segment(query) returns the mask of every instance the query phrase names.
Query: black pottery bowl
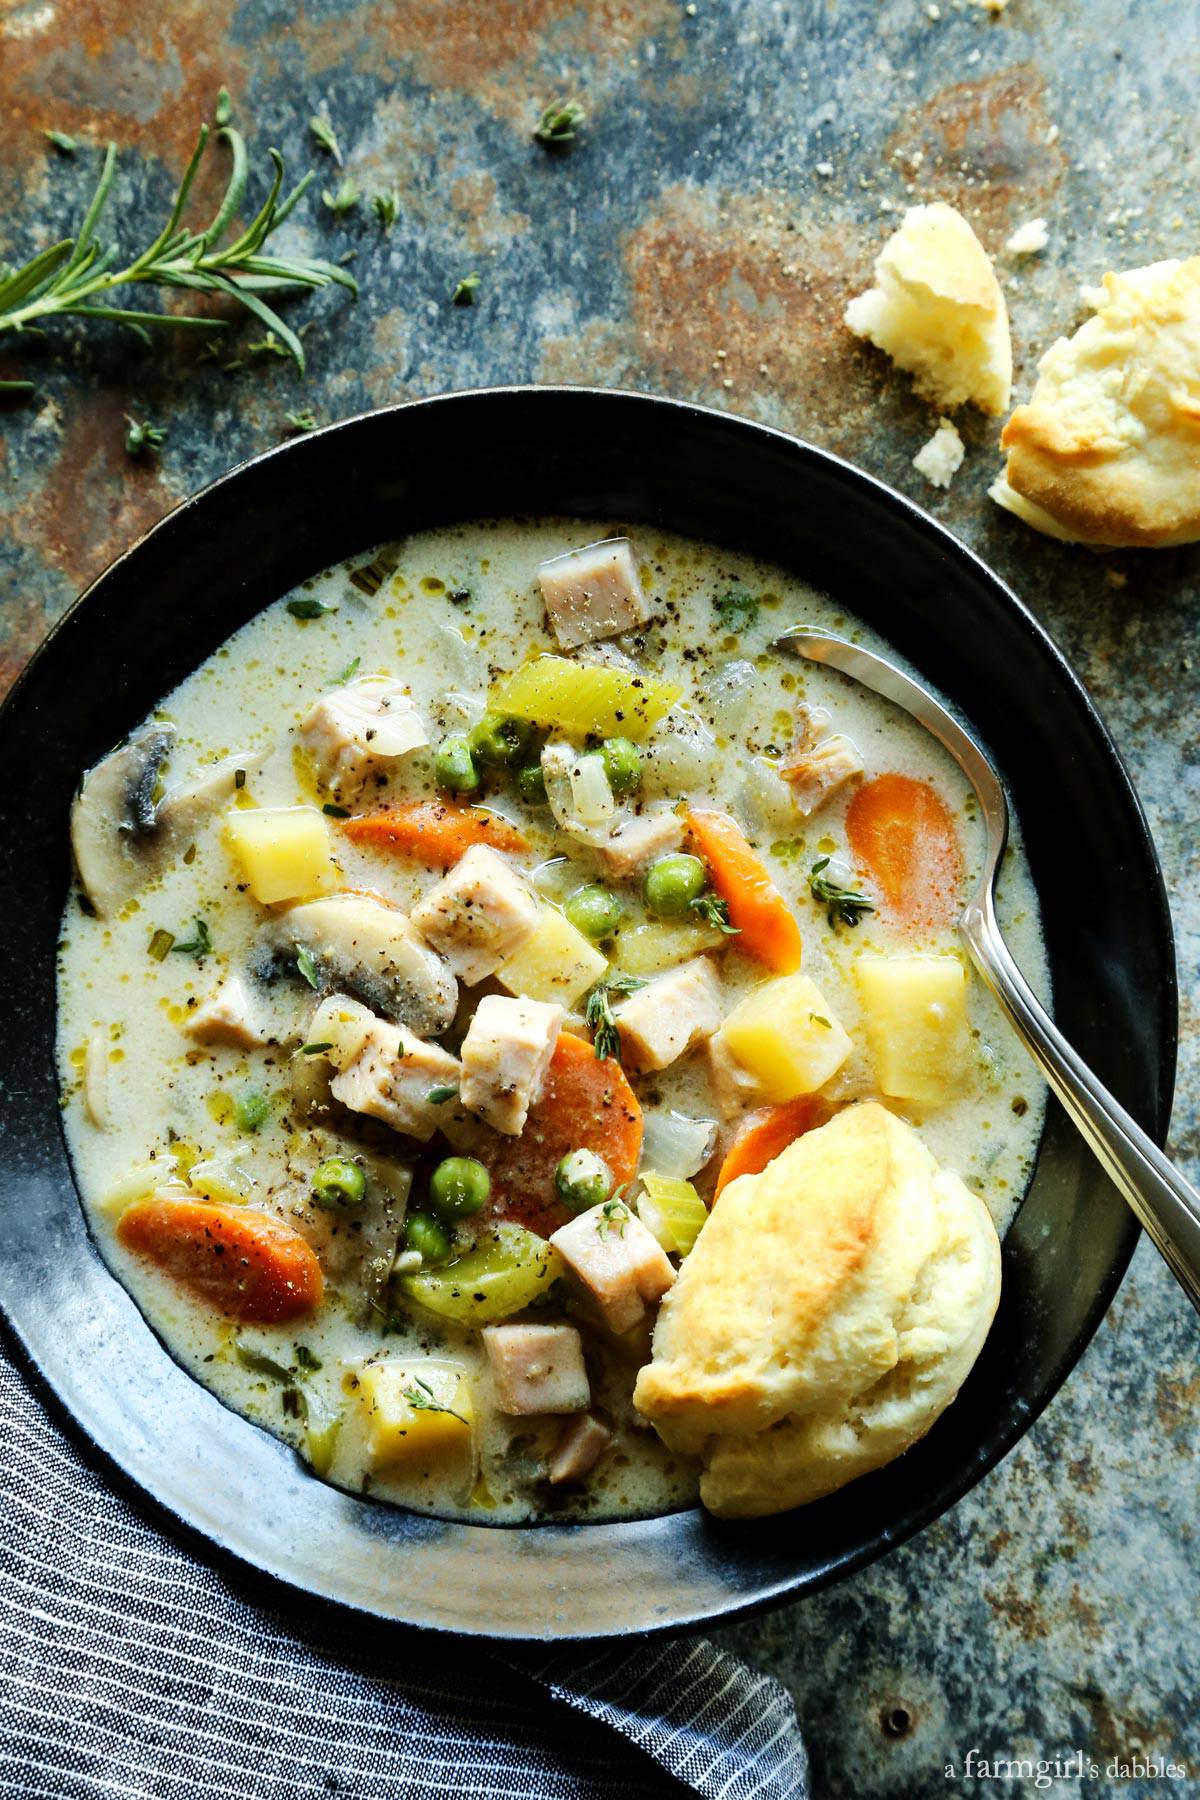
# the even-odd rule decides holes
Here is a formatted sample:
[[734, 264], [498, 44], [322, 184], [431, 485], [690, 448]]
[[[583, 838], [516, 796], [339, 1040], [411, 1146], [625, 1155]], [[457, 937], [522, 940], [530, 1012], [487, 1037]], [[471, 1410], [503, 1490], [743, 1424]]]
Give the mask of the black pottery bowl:
[[983, 1354], [960, 1397], [927, 1438], [890, 1467], [799, 1513], [735, 1525], [691, 1511], [619, 1523], [497, 1528], [439, 1521], [354, 1497], [313, 1479], [291, 1449], [225, 1407], [174, 1362], [99, 1256], [84, 1221], [61, 1128], [54, 1058], [56, 937], [69, 879], [68, 811], [80, 774], [246, 619], [311, 573], [381, 541], [455, 520], [511, 514], [573, 513], [657, 525], [777, 560], [866, 619], [975, 723], [1009, 781], [1041, 899], [1059, 1023], [1132, 1115], [1161, 1139], [1169, 1118], [1177, 1030], [1172, 935], [1155, 851], [1127, 775], [1085, 690], [1041, 627], [981, 561], [906, 500], [828, 454], [743, 420], [651, 397], [578, 389], [520, 388], [465, 393], [381, 410], [322, 430], [253, 459], [179, 507], [103, 574], [53, 631], [0, 712], [7, 817], [0, 845], [6, 1026], [0, 1046], [0, 1304], [29, 1361], [93, 1448], [206, 1545], [303, 1591], [377, 1617], [450, 1632], [519, 1639], [613, 1636], [700, 1624], [803, 1593], [860, 1567], [947, 1509], [1015, 1443], [1071, 1370], [1111, 1300], [1137, 1240], [1134, 1220], [1053, 1102], [1028, 1197], [1004, 1244], [1004, 1298]]

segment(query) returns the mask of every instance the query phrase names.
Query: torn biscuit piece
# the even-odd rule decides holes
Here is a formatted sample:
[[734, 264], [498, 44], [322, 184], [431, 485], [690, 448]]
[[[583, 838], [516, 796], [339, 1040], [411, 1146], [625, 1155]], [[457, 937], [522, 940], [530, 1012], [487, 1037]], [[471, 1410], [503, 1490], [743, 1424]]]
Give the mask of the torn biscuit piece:
[[933, 436], [913, 458], [913, 467], [933, 485], [943, 489], [948, 488], [965, 457], [965, 445], [954, 424], [949, 419], [941, 418]]

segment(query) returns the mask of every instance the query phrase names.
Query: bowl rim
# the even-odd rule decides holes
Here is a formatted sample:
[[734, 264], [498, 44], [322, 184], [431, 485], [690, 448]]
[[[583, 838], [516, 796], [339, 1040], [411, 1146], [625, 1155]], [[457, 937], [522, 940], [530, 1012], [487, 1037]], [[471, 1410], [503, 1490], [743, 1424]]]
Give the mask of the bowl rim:
[[[0, 705], [0, 723], [17, 706], [80, 614], [116, 582], [152, 539], [168, 539], [216, 494], [243, 481], [249, 472], [279, 459], [300, 461], [313, 442], [353, 432], [368, 422], [494, 399], [537, 405], [552, 397], [673, 412], [736, 436], [773, 440], [799, 465], [823, 467], [876, 506], [896, 525], [902, 522], [996, 594], [1070, 696], [1123, 796], [1135, 853], [1148, 877], [1146, 901], [1153, 918], [1154, 948], [1163, 973], [1160, 1073], [1148, 1130], [1160, 1144], [1166, 1137], [1173, 1095], [1178, 1032], [1174, 938], [1165, 884], [1147, 818], [1125, 763], [1085, 685], [1051, 635], [1009, 585], [973, 550], [907, 496], [838, 455], [784, 430], [717, 408], [634, 389], [572, 384], [513, 383], [449, 390], [356, 413], [243, 459], [179, 502], [129, 544], [73, 600], [38, 644]], [[1011, 1423], [901, 1519], [814, 1572], [790, 1573], [713, 1607], [597, 1632], [582, 1628], [529, 1633], [432, 1619], [406, 1620], [326, 1589], [319, 1589], [197, 1520], [131, 1470], [76, 1409], [60, 1367], [51, 1371], [0, 1294], [0, 1320], [19, 1346], [21, 1363], [40, 1396], [49, 1395], [75, 1440], [84, 1444], [125, 1492], [144, 1502], [210, 1560], [215, 1556], [275, 1587], [399, 1628], [514, 1642], [582, 1642], [629, 1632], [660, 1635], [716, 1622], [729, 1622], [839, 1581], [913, 1536], [954, 1504], [1012, 1449], [1061, 1388], [1095, 1332], [1123, 1279], [1140, 1233], [1131, 1213], [1121, 1235], [1121, 1248], [1033, 1405], [1024, 1404]], [[515, 1532], [527, 1538], [565, 1532], [622, 1532], [639, 1522], [452, 1527], [467, 1532]], [[647, 1523], [707, 1516], [697, 1507]], [[88, 1244], [110, 1283], [121, 1287], [90, 1239]], [[358, 1504], [395, 1513], [386, 1503], [360, 1500]], [[264, 1431], [238, 1413], [232, 1415], [251, 1430]]]

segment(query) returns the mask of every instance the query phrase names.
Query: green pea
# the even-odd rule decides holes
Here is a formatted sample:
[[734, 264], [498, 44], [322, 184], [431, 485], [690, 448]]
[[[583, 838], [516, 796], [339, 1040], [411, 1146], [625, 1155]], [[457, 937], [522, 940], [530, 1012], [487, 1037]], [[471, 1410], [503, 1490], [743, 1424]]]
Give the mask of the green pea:
[[444, 739], [435, 756], [435, 777], [439, 785], [454, 793], [467, 793], [475, 791], [479, 787], [480, 779], [469, 741], [464, 735]]
[[315, 1171], [313, 1179], [313, 1198], [319, 1206], [328, 1210], [359, 1204], [366, 1195], [366, 1179], [360, 1166], [348, 1158], [332, 1157], [322, 1161]]
[[568, 1153], [558, 1164], [555, 1175], [555, 1186], [559, 1199], [572, 1213], [580, 1213], [607, 1200], [613, 1189], [613, 1176], [606, 1163], [593, 1151], [583, 1148]]
[[453, 1251], [453, 1242], [445, 1228], [432, 1214], [415, 1210], [406, 1217], [404, 1228], [404, 1249], [419, 1253], [425, 1264], [432, 1265], [447, 1262]]
[[434, 1170], [430, 1180], [430, 1202], [435, 1212], [443, 1219], [454, 1219], [472, 1214], [480, 1210], [488, 1199], [491, 1184], [487, 1169], [473, 1158], [451, 1157], [443, 1160]]
[[536, 742], [536, 728], [528, 721], [508, 716], [488, 713], [484, 716], [473, 729], [470, 735], [470, 746], [477, 760], [487, 765], [510, 767], [527, 762]]
[[539, 763], [530, 763], [519, 769], [516, 778], [516, 786], [519, 797], [527, 803], [533, 805], [542, 805], [547, 803], [547, 791], [543, 772]]
[[672, 918], [686, 915], [691, 904], [704, 890], [706, 878], [704, 865], [699, 858], [685, 853], [677, 853], [661, 857], [651, 865], [645, 877], [644, 896], [649, 912], [661, 917]]
[[601, 753], [608, 780], [614, 795], [619, 796], [632, 792], [641, 782], [642, 766], [640, 753], [634, 743], [623, 737], [614, 737], [605, 740], [601, 747]]
[[612, 934], [622, 919], [624, 910], [619, 899], [601, 885], [593, 884], [582, 887], [568, 897], [563, 908], [566, 917], [575, 928], [591, 940], [598, 941]]
[[244, 1132], [251, 1133], [257, 1132], [270, 1113], [270, 1102], [266, 1095], [259, 1090], [247, 1087], [234, 1100], [234, 1117], [238, 1128]]

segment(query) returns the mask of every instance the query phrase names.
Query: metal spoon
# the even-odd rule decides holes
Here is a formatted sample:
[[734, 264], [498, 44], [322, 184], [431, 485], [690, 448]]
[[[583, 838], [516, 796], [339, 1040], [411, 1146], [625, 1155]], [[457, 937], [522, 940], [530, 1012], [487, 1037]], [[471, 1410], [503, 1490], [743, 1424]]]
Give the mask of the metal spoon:
[[958, 930], [973, 962], [1076, 1126], [1166, 1261], [1195, 1308], [1200, 1312], [1200, 1196], [1077, 1055], [1030, 989], [1005, 943], [995, 914], [994, 887], [1008, 837], [1008, 806], [1000, 777], [982, 747], [930, 693], [885, 659], [829, 632], [796, 627], [775, 640], [780, 648], [841, 671], [904, 709], [932, 733], [960, 766], [974, 789], [987, 831], [987, 854], [978, 885], [959, 921]]

